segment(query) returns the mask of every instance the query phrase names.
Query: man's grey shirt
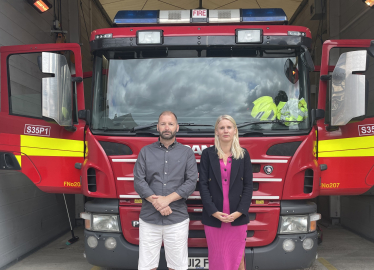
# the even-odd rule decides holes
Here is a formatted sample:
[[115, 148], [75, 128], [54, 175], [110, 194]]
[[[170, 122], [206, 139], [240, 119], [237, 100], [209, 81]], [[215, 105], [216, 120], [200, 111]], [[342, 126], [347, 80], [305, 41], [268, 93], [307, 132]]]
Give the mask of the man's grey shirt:
[[[192, 149], [175, 141], [168, 149], [159, 141], [142, 148], [140, 152], [134, 168], [134, 186], [136, 191], [142, 199], [142, 208], [140, 214], [140, 218], [144, 221], [148, 223], [160, 225], [169, 225], [178, 223], [188, 219], [188, 215], [186, 201], [195, 189], [197, 181], [198, 175], [196, 160]], [[152, 195], [166, 196], [175, 192], [183, 198], [173, 202], [169, 205], [173, 213], [163, 217], [146, 198]]]

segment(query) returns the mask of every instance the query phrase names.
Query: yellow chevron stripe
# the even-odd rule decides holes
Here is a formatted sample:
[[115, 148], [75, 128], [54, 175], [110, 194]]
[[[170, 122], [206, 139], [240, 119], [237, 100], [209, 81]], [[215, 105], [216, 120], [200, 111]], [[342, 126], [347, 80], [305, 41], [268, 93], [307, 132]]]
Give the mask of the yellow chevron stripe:
[[54, 156], [77, 157], [83, 157], [84, 141], [53, 138], [33, 136], [21, 135], [21, 152], [29, 156]]
[[318, 142], [319, 157], [349, 157], [370, 156], [374, 156], [374, 136], [367, 136], [365, 137], [358, 137], [338, 139], [327, 140], [323, 140]]

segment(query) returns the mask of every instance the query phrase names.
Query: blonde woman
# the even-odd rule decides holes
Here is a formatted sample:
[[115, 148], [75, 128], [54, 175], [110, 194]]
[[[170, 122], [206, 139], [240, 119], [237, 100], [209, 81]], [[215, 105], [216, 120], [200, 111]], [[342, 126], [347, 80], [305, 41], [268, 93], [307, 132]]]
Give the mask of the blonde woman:
[[208, 246], [209, 268], [216, 270], [245, 270], [245, 265], [244, 255], [247, 232], [247, 225], [249, 221], [248, 211], [251, 203], [253, 188], [253, 177], [250, 157], [246, 149], [241, 148], [239, 142], [238, 131], [235, 120], [230, 115], [223, 115], [217, 118], [215, 126], [215, 145], [204, 150], [201, 157], [199, 182], [200, 184], [200, 192], [203, 204], [203, 209], [202, 222], [204, 226]]

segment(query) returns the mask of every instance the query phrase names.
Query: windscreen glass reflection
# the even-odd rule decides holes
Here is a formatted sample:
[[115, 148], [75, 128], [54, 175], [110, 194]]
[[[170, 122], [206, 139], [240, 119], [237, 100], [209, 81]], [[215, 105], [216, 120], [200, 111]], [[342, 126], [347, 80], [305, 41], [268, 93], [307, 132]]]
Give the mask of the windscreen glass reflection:
[[[241, 130], [255, 129], [270, 130], [308, 129], [308, 116], [306, 86], [307, 71], [296, 56], [288, 58], [174, 58], [152, 59], [109, 60], [109, 72], [101, 72], [100, 77], [108, 76], [106, 87], [101, 83], [96, 84], [93, 123], [93, 129], [102, 129], [129, 130], [135, 127], [157, 122], [159, 114], [163, 111], [170, 110], [177, 115], [179, 123], [189, 123], [214, 125], [218, 115], [227, 114], [232, 115], [238, 124], [248, 122], [283, 121], [283, 123], [259, 124], [242, 127]], [[290, 80], [285, 73], [285, 64], [289, 58], [293, 64], [298, 76], [298, 80]], [[183, 129], [206, 130], [213, 128], [198, 126], [190, 126]], [[284, 120], [291, 121], [298, 121], [297, 123], [289, 122], [284, 123]]]

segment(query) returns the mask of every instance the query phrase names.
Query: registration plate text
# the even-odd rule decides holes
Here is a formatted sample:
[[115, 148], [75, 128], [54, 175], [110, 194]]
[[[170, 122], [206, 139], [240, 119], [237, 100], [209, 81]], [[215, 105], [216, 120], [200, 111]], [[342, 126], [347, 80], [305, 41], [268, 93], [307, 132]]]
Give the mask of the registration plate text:
[[209, 269], [209, 265], [208, 258], [206, 257], [189, 257], [188, 260], [189, 258], [188, 264], [189, 262], [188, 269]]

